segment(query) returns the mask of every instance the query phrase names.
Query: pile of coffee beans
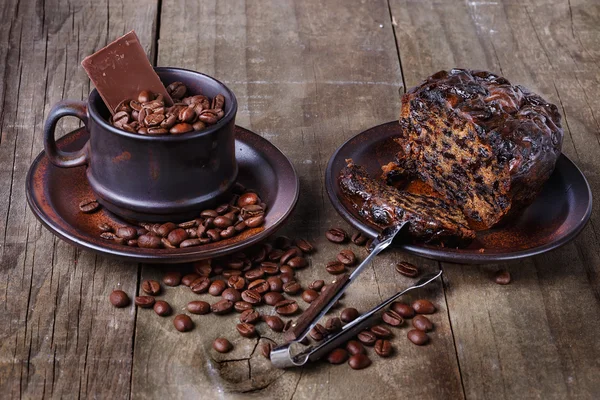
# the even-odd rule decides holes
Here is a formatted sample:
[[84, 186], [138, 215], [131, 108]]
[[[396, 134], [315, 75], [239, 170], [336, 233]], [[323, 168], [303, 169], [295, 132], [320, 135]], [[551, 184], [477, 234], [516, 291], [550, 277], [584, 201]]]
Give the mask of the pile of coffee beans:
[[[140, 222], [138, 226], [123, 226], [115, 227], [107, 223], [103, 223], [98, 226], [101, 238], [129, 246], [152, 249], [166, 248], [171, 249], [198, 246], [231, 238], [250, 228], [257, 228], [263, 225], [265, 220], [266, 205], [254, 191], [245, 189], [242, 185], [236, 184], [233, 196], [229, 202], [220, 205], [214, 209], [203, 210], [195, 220], [178, 223], [169, 222], [156, 224]], [[100, 206], [94, 201], [85, 200], [79, 205], [83, 204], [82, 212], [90, 213], [91, 204], [95, 205], [97, 210]]]
[[128, 99], [121, 102], [117, 107], [110, 121], [113, 126], [128, 132], [146, 135], [177, 135], [194, 131], [200, 131], [218, 122], [224, 115], [225, 97], [221, 94], [216, 95], [212, 100], [206, 96], [200, 94], [184, 97], [187, 93], [187, 87], [181, 82], [173, 82], [165, 88], [175, 103], [171, 107], [166, 107], [163, 95], [158, 95], [146, 90], [140, 92], [137, 99]]

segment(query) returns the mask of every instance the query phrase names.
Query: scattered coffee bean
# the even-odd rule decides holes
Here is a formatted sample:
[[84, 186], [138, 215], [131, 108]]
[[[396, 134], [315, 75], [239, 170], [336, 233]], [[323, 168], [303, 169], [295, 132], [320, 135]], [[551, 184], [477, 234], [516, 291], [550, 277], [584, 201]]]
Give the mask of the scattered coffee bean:
[[268, 305], [273, 306], [277, 303], [285, 299], [283, 295], [281, 293], [277, 292], [268, 292], [263, 295], [263, 299], [264, 303]]
[[287, 265], [284, 265], [280, 267], [280, 273], [283, 274], [288, 274], [292, 276], [296, 275], [294, 269]]
[[254, 337], [256, 333], [255, 326], [251, 324], [247, 323], [241, 323], [236, 325], [236, 328], [240, 335], [244, 337], [249, 338]]
[[332, 228], [326, 232], [326, 238], [330, 241], [338, 244], [343, 243], [348, 239], [347, 234], [343, 229], [339, 228]]
[[426, 317], [422, 315], [418, 315], [413, 318], [412, 323], [413, 327], [419, 330], [424, 332], [428, 332], [432, 330], [433, 328], [433, 323]]
[[141, 308], [152, 308], [155, 302], [155, 298], [151, 296], [136, 296], [135, 299], [135, 305]]
[[288, 294], [297, 294], [302, 288], [300, 284], [297, 281], [293, 280], [295, 281], [290, 281], [284, 284], [283, 287], [283, 291]]
[[404, 323], [404, 319], [396, 312], [393, 310], [388, 310], [382, 314], [382, 320], [386, 323], [391, 326], [397, 327], [402, 325]]
[[273, 344], [270, 342], [266, 342], [261, 345], [261, 353], [265, 358], [270, 359], [270, 354], [273, 347]]
[[188, 303], [186, 308], [190, 313], [195, 314], [202, 315], [210, 313], [211, 309], [211, 308], [210, 304], [204, 301], [193, 301]]
[[181, 278], [181, 282], [184, 286], [188, 286], [189, 287], [196, 279], [200, 277], [200, 275], [196, 274], [187, 274]]
[[313, 329], [309, 332], [309, 334], [313, 340], [317, 341], [321, 341], [322, 340], [328, 335], [328, 331], [321, 324], [317, 323]]
[[275, 310], [278, 314], [286, 316], [295, 314], [298, 311], [299, 307], [296, 301], [292, 300], [284, 300], [275, 304]]
[[146, 294], [150, 295], [155, 296], [159, 294], [161, 290], [160, 284], [158, 281], [154, 280], [144, 280], [142, 284], [142, 289]]
[[396, 265], [396, 271], [402, 275], [413, 278], [419, 275], [419, 271], [417, 267], [414, 265], [408, 262], [401, 262]]
[[363, 354], [356, 354], [354, 355], [353, 355], [349, 358], [348, 363], [352, 369], [358, 370], [366, 368], [371, 365], [371, 361], [367, 355]]
[[498, 271], [497, 271], [494, 277], [495, 284], [496, 283], [500, 285], [507, 285], [512, 282], [511, 281], [511, 276], [509, 271], [503, 269]]
[[163, 283], [168, 286], [174, 287], [179, 285], [181, 283], [182, 279], [182, 274], [179, 272], [173, 271], [175, 272], [170, 272], [166, 274], [163, 278]]
[[244, 276], [249, 281], [260, 279], [264, 277], [264, 272], [262, 268], [258, 268], [256, 269], [252, 269], [246, 272]]
[[221, 294], [222, 298], [223, 298], [230, 301], [235, 303], [236, 302], [241, 300], [241, 293], [237, 290], [233, 288], [226, 288]]
[[253, 305], [245, 301], [236, 301], [234, 305], [235, 310], [240, 313], [249, 309], [253, 309]]
[[393, 350], [392, 346], [389, 340], [382, 339], [378, 339], [380, 340], [377, 340], [374, 346], [374, 350], [379, 356], [384, 357], [389, 357], [391, 354]]
[[220, 337], [214, 340], [212, 345], [213, 349], [220, 353], [226, 353], [232, 350], [233, 346], [230, 341], [225, 338]]
[[356, 262], [356, 257], [354, 253], [350, 250], [349, 249], [345, 249], [340, 252], [337, 256], [337, 260], [341, 263], [347, 266], [351, 266], [355, 264]]
[[233, 276], [232, 276], [228, 279], [227, 283], [230, 288], [233, 288], [238, 290], [242, 290], [244, 289], [246, 285], [246, 281], [244, 277], [235, 275]]
[[267, 280], [268, 284], [269, 282], [270, 290], [273, 292], [279, 292], [283, 291], [283, 281], [278, 277], [269, 277]]
[[314, 250], [314, 246], [308, 241], [304, 239], [296, 239], [294, 243], [301, 251], [308, 254], [308, 253], [312, 253]]
[[[287, 273], [280, 274], [279, 278], [280, 278], [284, 285], [287, 283], [292, 282], [296, 280], [294, 274], [286, 272]], [[283, 291], [283, 287], [282, 285], [282, 289]]]
[[418, 300], [417, 300], [412, 303], [412, 307], [418, 315], [419, 314], [432, 314], [436, 311], [436, 307], [429, 301], [424, 299], [420, 299]]
[[286, 263], [291, 267], [291, 268], [296, 269], [307, 267], [308, 263], [304, 257], [295, 257], [291, 259]]
[[331, 261], [327, 263], [326, 268], [326, 269], [328, 273], [336, 275], [341, 274], [345, 272], [345, 265], [342, 263], [338, 261]]
[[340, 318], [342, 322], [347, 323], [351, 322], [360, 316], [360, 314], [356, 308], [350, 308], [352, 307], [343, 309], [340, 315]]
[[319, 294], [317, 291], [310, 289], [308, 289], [304, 291], [301, 296], [303, 300], [307, 303], [311, 303], [318, 298]]
[[207, 277], [201, 276], [195, 280], [191, 283], [190, 288], [194, 293], [198, 294], [202, 294], [207, 292], [210, 285], [211, 285], [211, 280]]
[[268, 282], [267, 281], [262, 279], [259, 279], [252, 282], [248, 285], [248, 290], [253, 290], [259, 293], [259, 294], [263, 294], [269, 291], [270, 290], [270, 286]]
[[275, 332], [282, 332], [284, 327], [284, 323], [280, 317], [276, 316], [268, 316], [264, 317], [264, 319], [265, 323], [269, 326], [269, 328]]
[[325, 329], [330, 333], [334, 333], [339, 331], [342, 327], [342, 323], [339, 317], [329, 317], [325, 324]]
[[412, 329], [414, 330], [410, 330], [407, 334], [408, 339], [413, 343], [417, 345], [423, 345], [427, 343], [429, 339], [428, 335], [424, 332], [420, 330], [416, 329]]
[[332, 351], [327, 355], [326, 360], [331, 364], [341, 364], [347, 361], [349, 357], [348, 353], [346, 350], [341, 348], [337, 348]]
[[109, 299], [112, 305], [117, 308], [122, 308], [127, 306], [131, 303], [129, 297], [124, 291], [120, 290], [113, 290], [110, 295]]
[[79, 203], [79, 207], [80, 211], [87, 214], [92, 213], [99, 209], [100, 208], [100, 204], [95, 199], [89, 198], [91, 199], [86, 199], [82, 201]]
[[322, 289], [324, 285], [324, 281], [322, 280], [314, 280], [308, 287], [309, 289], [314, 290], [318, 292]]
[[192, 330], [194, 325], [193, 322], [189, 316], [184, 314], [179, 314], [174, 318], [173, 323], [175, 328], [180, 332], [186, 332]]
[[370, 331], [378, 338], [382, 339], [386, 339], [392, 337], [392, 332], [387, 328], [381, 325], [375, 325], [370, 328]]
[[245, 290], [241, 295], [243, 300], [251, 304], [255, 305], [261, 303], [262, 299], [261, 294], [254, 290]]
[[350, 355], [360, 354], [364, 354], [367, 352], [366, 351], [362, 343], [356, 340], [351, 340], [346, 344], [346, 348]]
[[226, 299], [223, 299], [219, 301], [218, 302], [211, 305], [211, 310], [214, 314], [221, 315], [226, 314], [232, 311], [233, 309], [234, 303]]
[[415, 310], [409, 305], [405, 303], [399, 302], [393, 302], [390, 307], [390, 308], [402, 317], [402, 318], [407, 319], [413, 318], [415, 314]]
[[363, 344], [369, 346], [373, 346], [377, 339], [376, 335], [370, 331], [361, 331], [357, 336], [358, 340]]
[[362, 246], [365, 245], [368, 239], [368, 237], [364, 235], [364, 234], [360, 232], [356, 232], [356, 233], [352, 235], [351, 241], [358, 246]]
[[261, 316], [259, 312], [251, 309], [252, 310], [247, 310], [241, 313], [239, 318], [240, 322], [245, 323], [255, 324], [257, 322], [261, 319]]
[[194, 271], [200, 276], [209, 277], [212, 273], [212, 261], [210, 260], [204, 260], [194, 263]]
[[165, 301], [159, 300], [157, 301], [156, 301], [153, 307], [154, 310], [157, 315], [162, 316], [167, 316], [171, 314], [172, 310], [171, 306]]

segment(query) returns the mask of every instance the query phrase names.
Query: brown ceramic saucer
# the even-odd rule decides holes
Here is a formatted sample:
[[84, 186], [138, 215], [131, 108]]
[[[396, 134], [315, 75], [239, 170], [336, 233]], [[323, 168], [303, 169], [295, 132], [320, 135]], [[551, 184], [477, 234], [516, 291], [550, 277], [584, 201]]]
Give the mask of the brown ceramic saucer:
[[[516, 219], [502, 227], [479, 232], [476, 238], [468, 247], [460, 249], [435, 246], [415, 243], [400, 245], [401, 249], [413, 254], [442, 261], [461, 263], [486, 263], [518, 259], [542, 253], [557, 248], [574, 238], [583, 228], [590, 217], [592, 205], [592, 194], [588, 183], [581, 171], [564, 155], [560, 156], [554, 172], [535, 201]], [[355, 136], [339, 147], [331, 157], [326, 172], [325, 183], [329, 197], [335, 209], [354, 227], [374, 238], [380, 229], [362, 219], [350, 203], [341, 196], [337, 178], [342, 168], [346, 165], [345, 160], [351, 158], [356, 164], [364, 166], [373, 177], [381, 174], [381, 166], [391, 161], [399, 149], [392, 138], [398, 135], [399, 126], [396, 120], [369, 129]]]
[[[194, 261], [233, 253], [260, 241], [275, 232], [293, 211], [299, 194], [299, 180], [292, 164], [283, 153], [267, 140], [243, 128], [235, 126], [236, 154], [239, 166], [238, 181], [247, 187], [256, 190], [268, 207], [265, 224], [261, 227], [249, 230], [233, 238], [206, 245], [181, 249], [144, 249], [121, 245], [100, 238], [99, 224], [105, 222], [115, 226], [128, 224], [115, 215], [103, 209], [91, 214], [82, 214], [78, 208], [78, 203], [85, 198], [94, 197], [85, 176], [85, 166], [73, 168], [59, 168], [52, 165], [43, 151], [34, 161], [28, 173], [26, 184], [27, 198], [29, 205], [36, 216], [49, 230], [64, 240], [79, 247], [106, 255], [119, 257], [131, 261], [151, 263], [177, 263]], [[85, 129], [79, 129], [66, 135], [57, 142], [59, 148], [66, 150], [77, 150], [87, 141], [89, 135]]]

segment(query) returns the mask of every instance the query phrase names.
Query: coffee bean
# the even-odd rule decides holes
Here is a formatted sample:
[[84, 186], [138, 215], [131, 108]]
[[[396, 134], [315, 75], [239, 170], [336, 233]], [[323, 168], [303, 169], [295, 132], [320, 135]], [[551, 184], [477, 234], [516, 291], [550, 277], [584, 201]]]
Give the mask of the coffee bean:
[[177, 135], [193, 131], [194, 129], [192, 125], [188, 123], [184, 122], [182, 122], [174, 125], [169, 129], [169, 133], [174, 134], [172, 135]]
[[111, 232], [113, 231], [113, 227], [110, 225], [106, 223], [102, 223], [98, 225], [98, 228], [103, 232]]
[[321, 341], [322, 340], [328, 335], [328, 331], [321, 324], [317, 323], [313, 329], [309, 332], [309, 334], [313, 340], [317, 341]]
[[376, 325], [372, 327], [371, 326], [370, 331], [378, 337], [376, 338], [386, 339], [392, 337], [392, 332], [387, 328], [381, 325]]
[[264, 215], [258, 215], [260, 216], [251, 217], [245, 220], [246, 225], [250, 228], [255, 228], [260, 226], [264, 224], [265, 219]]
[[318, 292], [312, 289], [308, 289], [304, 291], [301, 296], [303, 300], [307, 303], [311, 303], [318, 298], [319, 294]]
[[380, 339], [375, 342], [374, 350], [379, 356], [384, 357], [389, 357], [391, 354], [393, 350], [392, 346], [389, 340], [381, 339]]
[[261, 303], [262, 299], [261, 295], [257, 292], [253, 290], [245, 290], [241, 295], [243, 300], [251, 304], [255, 305]]
[[188, 286], [189, 287], [196, 279], [200, 277], [200, 275], [193, 273], [192, 274], [188, 274], [184, 276], [181, 278], [181, 282], [184, 286]]
[[357, 232], [353, 234], [351, 240], [354, 244], [358, 246], [362, 246], [367, 242], [368, 238], [367, 236], [360, 232]]
[[270, 290], [270, 286], [268, 282], [262, 279], [257, 279], [259, 280], [252, 281], [248, 286], [248, 290], [253, 290], [259, 293], [259, 294], [263, 294], [269, 291]]
[[253, 308], [253, 305], [245, 301], [236, 301], [234, 305], [235, 310], [240, 313], [242, 312]]
[[497, 271], [494, 277], [495, 284], [496, 283], [500, 285], [507, 285], [512, 282], [511, 281], [511, 276], [509, 271], [503, 269], [498, 271]]
[[114, 307], [121, 308], [128, 306], [130, 304], [130, 300], [129, 297], [124, 291], [120, 290], [113, 290], [110, 295], [109, 299], [111, 303]]
[[270, 277], [268, 278], [267, 279], [267, 283], [268, 281], [270, 287], [270, 291], [275, 292], [279, 292], [283, 291], [283, 281], [278, 277]]
[[266, 342], [261, 345], [261, 353], [265, 358], [270, 359], [270, 354], [273, 347], [273, 344], [270, 342]]
[[170, 243], [167, 238], [161, 238], [161, 243], [162, 243], [164, 248], [169, 249], [176, 249], [177, 247]]
[[214, 229], [208, 229], [206, 233], [209, 238], [214, 242], [218, 241], [221, 239], [220, 234], [220, 230]]
[[357, 355], [353, 355], [349, 358], [348, 363], [352, 369], [358, 370], [366, 368], [371, 365], [371, 361], [367, 355], [363, 354], [355, 354]]
[[153, 307], [154, 310], [157, 315], [162, 316], [167, 316], [171, 314], [172, 310], [171, 306], [165, 301], [159, 300], [157, 301], [156, 301]]
[[79, 203], [79, 207], [80, 211], [87, 214], [92, 213], [100, 208], [100, 204], [95, 199], [89, 198], [91, 199], [86, 199], [82, 201]]
[[392, 310], [399, 314], [402, 318], [407, 319], [413, 318], [415, 314], [415, 310], [409, 305], [405, 303], [399, 302], [393, 302], [390, 307]]
[[246, 272], [244, 276], [250, 281], [256, 280], [264, 277], [264, 271], [260, 268], [255, 268], [257, 269], [252, 269]]
[[222, 216], [219, 216], [215, 218], [213, 222], [216, 227], [219, 228], [224, 229], [229, 227], [232, 226], [234, 221], [226, 217]]
[[227, 286], [224, 280], [214, 280], [210, 285], [208, 291], [208, 293], [212, 295], [213, 296], [217, 296], [221, 295], [226, 288]]
[[295, 257], [291, 259], [286, 263], [291, 267], [291, 268], [296, 269], [302, 268], [307, 266], [309, 264], [308, 263], [304, 257]]
[[282, 273], [279, 277], [283, 283], [284, 284], [291, 282], [296, 281], [295, 277], [293, 273], [285, 272], [287, 273]]
[[159, 227], [156, 231], [156, 233], [162, 237], [167, 237], [168, 234], [173, 230], [179, 227], [173, 223], [171, 222], [167, 222], [163, 224], [159, 226]]
[[232, 311], [233, 309], [234, 303], [226, 299], [223, 299], [219, 301], [218, 302], [211, 305], [211, 310], [214, 314], [221, 315], [226, 314]]
[[181, 283], [182, 279], [182, 274], [179, 272], [174, 271], [166, 274], [163, 278], [163, 282], [165, 285], [173, 287], [177, 286]]
[[218, 338], [214, 340], [212, 345], [213, 349], [220, 353], [226, 353], [232, 350], [233, 346], [230, 341], [225, 338]]
[[376, 335], [370, 331], [361, 331], [357, 336], [358, 340], [363, 344], [369, 346], [373, 346], [377, 339]]
[[407, 334], [408, 339], [413, 343], [417, 345], [422, 345], [426, 344], [429, 340], [429, 339], [428, 335], [424, 332], [420, 330], [416, 329], [412, 329], [414, 330], [410, 330]]
[[247, 338], [250, 338], [255, 336], [256, 332], [254, 325], [247, 323], [241, 323], [236, 325], [236, 328], [240, 335]]
[[227, 288], [222, 292], [221, 296], [225, 299], [235, 303], [236, 302], [241, 300], [241, 293], [237, 290], [233, 288]]
[[247, 222], [250, 218], [262, 216], [264, 216], [265, 210], [265, 209], [263, 205], [249, 205], [242, 208], [241, 209], [239, 215], [241, 218]]
[[210, 279], [207, 277], [201, 276], [195, 280], [191, 283], [190, 288], [194, 293], [199, 294], [206, 293], [211, 283]]
[[127, 240], [136, 239], [137, 237], [137, 229], [136, 229], [132, 227], [125, 226], [123, 227], [119, 227], [116, 232], [117, 236]]
[[136, 296], [135, 299], [135, 305], [142, 308], [152, 308], [155, 302], [155, 298], [151, 296]]
[[284, 327], [284, 323], [280, 317], [276, 316], [268, 316], [264, 317], [264, 319], [265, 323], [269, 326], [269, 328], [275, 332], [282, 332]]
[[283, 295], [281, 293], [275, 292], [268, 292], [263, 295], [263, 300], [265, 304], [273, 306], [277, 303], [285, 299]]
[[317, 292], [321, 290], [324, 285], [324, 281], [322, 280], [314, 280], [308, 287], [309, 289], [317, 291]]
[[267, 258], [271, 261], [279, 261], [282, 256], [283, 256], [284, 252], [284, 251], [276, 249], [275, 249], [268, 253]]
[[347, 266], [355, 265], [356, 261], [356, 257], [354, 253], [350, 250], [349, 249], [345, 249], [340, 252], [337, 256], [337, 260], [343, 264]]
[[413, 327], [419, 330], [424, 332], [428, 332], [432, 330], [433, 328], [433, 323], [426, 317], [422, 315], [418, 315], [413, 318], [412, 323]]
[[168, 233], [167, 240], [174, 246], [178, 246], [184, 241], [188, 238], [188, 234], [185, 229], [181, 228], [177, 228]]
[[159, 294], [161, 290], [160, 284], [158, 281], [154, 280], [144, 280], [142, 284], [142, 290], [147, 294], [155, 296]]
[[241, 313], [239, 318], [240, 322], [245, 323], [255, 324], [257, 322], [261, 319], [261, 316], [259, 312], [255, 310], [251, 309], [252, 310], [246, 310]]
[[248, 192], [239, 197], [238, 201], [237, 202], [237, 206], [241, 208], [250, 205], [254, 205], [259, 204], [260, 200], [257, 194], [252, 192]]
[[302, 252], [297, 248], [290, 248], [281, 256], [280, 260], [281, 264], [286, 264], [287, 262], [295, 257], [301, 256]]
[[326, 360], [331, 364], [341, 364], [347, 361], [349, 357], [348, 353], [346, 350], [341, 348], [337, 348], [332, 351], [327, 355]]
[[329, 333], [334, 333], [342, 329], [342, 323], [339, 317], [331, 317], [326, 321], [325, 328]]
[[150, 101], [154, 98], [153, 94], [150, 91], [144, 90], [139, 93], [137, 101], [140, 103], [144, 103]]
[[243, 290], [244, 289], [246, 285], [246, 281], [244, 277], [240, 276], [233, 275], [228, 279], [227, 283], [229, 287], [239, 290]]
[[196, 118], [196, 112], [195, 112], [193, 107], [186, 107], [188, 108], [184, 108], [179, 112], [178, 117], [178, 119], [184, 123], [188, 123], [188, 125], [190, 125], [190, 130], [194, 128], [189, 124], [190, 123]]
[[314, 246], [308, 241], [304, 239], [295, 239], [295, 244], [302, 252], [307, 253], [312, 253], [314, 250]]
[[326, 269], [328, 273], [336, 275], [341, 274], [345, 272], [345, 265], [342, 263], [338, 261], [331, 261], [327, 263], [326, 268]]
[[347, 323], [351, 322], [360, 316], [360, 314], [356, 308], [347, 308], [343, 309], [340, 315], [340, 320], [345, 323]]
[[356, 340], [351, 340], [347, 342], [346, 347], [346, 348], [350, 355], [360, 354], [364, 354], [367, 352], [366, 351], [362, 343]]
[[414, 265], [408, 262], [403, 261], [403, 262], [398, 263], [396, 266], [396, 271], [402, 275], [413, 278], [419, 275], [419, 271], [417, 267]]
[[286, 316], [295, 314], [298, 311], [299, 307], [296, 301], [292, 300], [284, 300], [275, 304], [275, 310], [278, 314]]
[[210, 304], [204, 301], [192, 301], [187, 304], [186, 308], [190, 313], [195, 314], [202, 315], [210, 313], [211, 309], [211, 308]]
[[432, 314], [436, 311], [436, 307], [429, 301], [424, 299], [420, 299], [418, 300], [417, 300], [412, 303], [412, 307], [418, 315], [419, 314]]
[[232, 226], [231, 226], [220, 232], [220, 235], [222, 239], [227, 239], [232, 237], [235, 236], [236, 232], [234, 227]]
[[296, 281], [295, 280], [287, 282], [283, 286], [283, 291], [288, 294], [297, 294], [302, 288], [300, 284]]
[[382, 314], [382, 320], [389, 325], [392, 326], [396, 327], [401, 326], [404, 322], [403, 318], [396, 312], [392, 310], [388, 310]]
[[326, 232], [326, 238], [330, 241], [334, 243], [340, 244], [345, 242], [347, 239], [347, 234], [343, 229], [339, 228], [332, 228]]
[[174, 318], [173, 323], [175, 328], [180, 332], [186, 332], [192, 330], [194, 325], [191, 319], [188, 315], [183, 314], [179, 314]]

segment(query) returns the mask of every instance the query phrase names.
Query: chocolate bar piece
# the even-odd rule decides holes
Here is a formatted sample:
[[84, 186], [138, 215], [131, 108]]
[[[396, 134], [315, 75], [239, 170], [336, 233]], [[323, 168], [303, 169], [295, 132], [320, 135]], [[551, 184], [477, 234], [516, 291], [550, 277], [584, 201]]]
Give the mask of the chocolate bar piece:
[[162, 94], [166, 105], [171, 106], [173, 102], [149, 61], [134, 31], [131, 31], [83, 60], [81, 64], [92, 81], [111, 113], [114, 114], [116, 108], [123, 100], [132, 99], [137, 99], [140, 92], [144, 90], [150, 91], [156, 94]]

